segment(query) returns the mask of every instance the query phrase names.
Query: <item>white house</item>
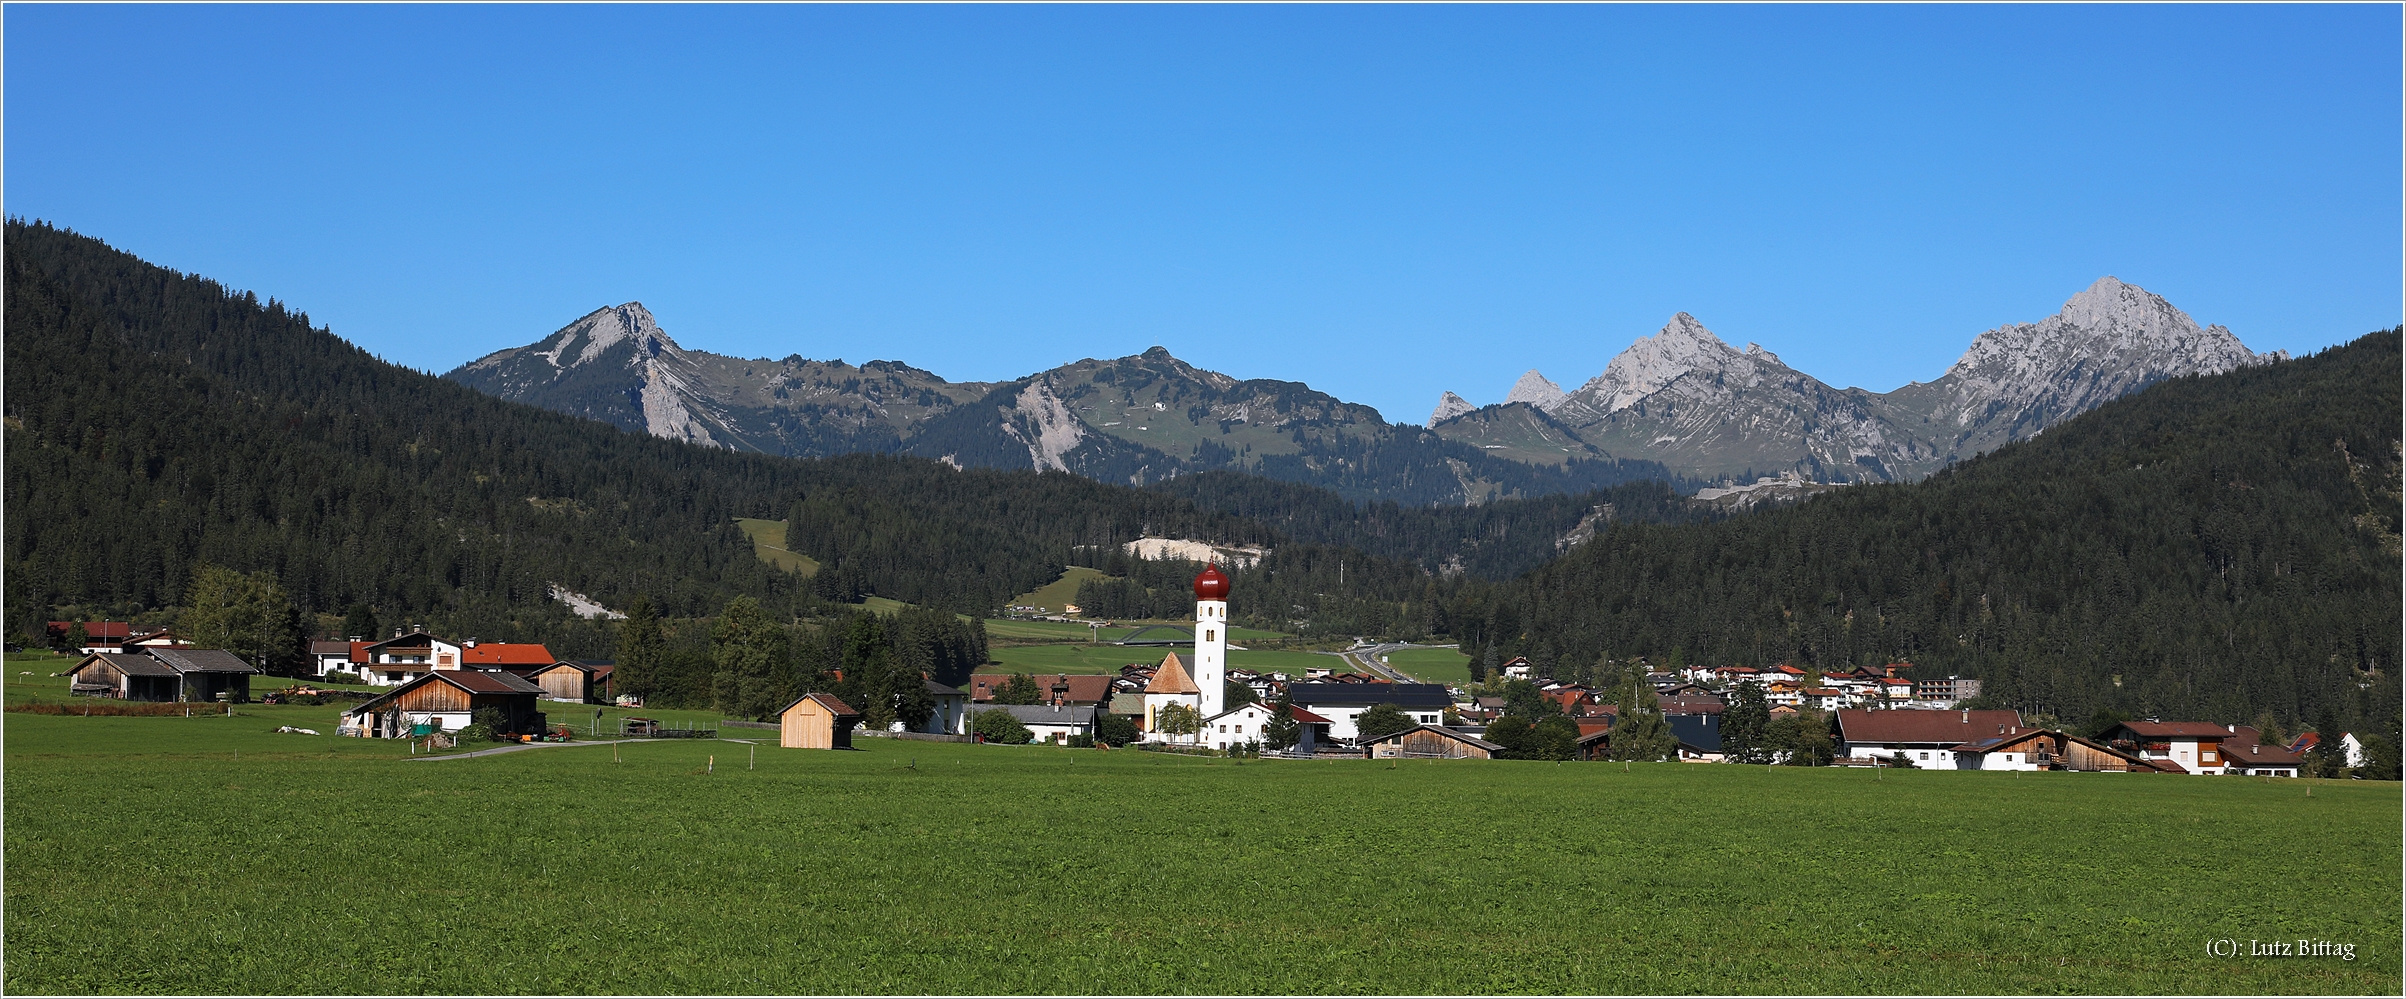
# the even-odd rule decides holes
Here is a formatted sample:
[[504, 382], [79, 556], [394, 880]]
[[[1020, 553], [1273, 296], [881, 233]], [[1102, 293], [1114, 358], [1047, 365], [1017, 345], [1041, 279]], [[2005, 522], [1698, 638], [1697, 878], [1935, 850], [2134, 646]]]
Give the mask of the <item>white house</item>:
[[1289, 685], [1288, 696], [1293, 703], [1330, 720], [1330, 738], [1349, 741], [1358, 737], [1355, 721], [1362, 713], [1379, 704], [1394, 704], [1413, 722], [1432, 725], [1441, 724], [1443, 711], [1451, 705], [1451, 698], [1442, 684], [1352, 683], [1307, 683]]
[[978, 713], [997, 710], [1008, 712], [1031, 732], [1032, 742], [1065, 743], [1072, 736], [1092, 734], [1098, 710], [1094, 705], [1071, 706], [1040, 705], [989, 705], [978, 708]]
[[2018, 714], [2012, 710], [1936, 711], [1840, 709], [1836, 713], [1840, 757], [1862, 760], [1879, 760], [1901, 754], [1921, 769], [1958, 769], [1957, 747], [2000, 736], [2017, 736], [2025, 731]]
[[923, 732], [933, 734], [968, 734], [969, 696], [962, 690], [929, 679], [924, 681], [935, 706], [927, 723], [919, 729]]
[[1258, 702], [1243, 705], [1204, 720], [1200, 743], [1211, 748], [1224, 750], [1234, 746], [1266, 742], [1266, 728], [1275, 714], [1271, 706]]

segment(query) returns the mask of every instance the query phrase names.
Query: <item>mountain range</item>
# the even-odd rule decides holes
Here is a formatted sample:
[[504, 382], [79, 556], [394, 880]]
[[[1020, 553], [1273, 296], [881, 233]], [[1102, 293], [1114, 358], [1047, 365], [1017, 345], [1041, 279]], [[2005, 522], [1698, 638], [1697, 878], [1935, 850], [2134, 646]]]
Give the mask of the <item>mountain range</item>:
[[1943, 376], [1885, 393], [1836, 388], [1790, 367], [1756, 344], [1734, 349], [1685, 312], [1675, 316], [1656, 334], [1639, 340], [1578, 389], [1566, 393], [1535, 369], [1523, 375], [1499, 405], [1475, 409], [1454, 392], [1445, 393], [1429, 423], [1439, 435], [1513, 455], [1599, 453], [1657, 461], [1679, 474], [1705, 479], [1746, 479], [1788, 473], [1823, 482], [1914, 480], [1948, 464], [2039, 433], [2063, 420], [2168, 378], [2224, 372], [2284, 355], [2257, 355], [2222, 325], [2203, 327], [2162, 298], [2108, 275], [2071, 298], [2059, 313], [2037, 323], [2000, 326], [1981, 334]]
[[1203, 470], [1233, 470], [1326, 487], [1355, 500], [1461, 504], [1598, 488], [1650, 477], [1689, 487], [1788, 475], [1814, 482], [1911, 481], [2167, 378], [2218, 373], [2265, 361], [2223, 326], [2201, 326], [2160, 297], [2108, 276], [2071, 298], [2055, 317], [1985, 331], [1943, 376], [1885, 393], [1834, 387], [1787, 365], [1760, 345], [1732, 348], [1686, 312], [1616, 356], [1602, 372], [1569, 392], [1533, 369], [1498, 404], [1481, 407], [1447, 391], [1426, 427], [1386, 422], [1377, 411], [1286, 380], [1241, 380], [1184, 363], [1159, 346], [1129, 358], [1082, 360], [1004, 383], [954, 382], [903, 362], [743, 359], [680, 347], [640, 302], [596, 310], [534, 344], [493, 352], [444, 376], [487, 393], [671, 439], [802, 458], [861, 452], [914, 454], [968, 467], [1051, 469], [1137, 486]]

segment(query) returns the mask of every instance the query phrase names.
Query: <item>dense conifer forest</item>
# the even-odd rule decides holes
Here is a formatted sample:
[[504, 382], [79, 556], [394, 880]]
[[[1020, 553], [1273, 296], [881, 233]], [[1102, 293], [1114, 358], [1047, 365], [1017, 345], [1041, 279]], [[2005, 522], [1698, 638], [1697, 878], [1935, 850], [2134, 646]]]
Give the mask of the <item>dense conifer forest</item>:
[[1545, 663], [1583, 663], [1604, 652], [1759, 665], [1786, 661], [1820, 668], [1911, 661], [1917, 675], [1981, 676], [1988, 700], [2033, 713], [2084, 719], [2097, 710], [2244, 722], [2264, 712], [2293, 721], [2327, 710], [2395, 725], [2400, 661], [2400, 333], [2393, 329], [2299, 360], [2164, 383], [1916, 484], [1859, 486], [1783, 509], [1694, 525], [1613, 524], [1565, 558], [1508, 585], [1464, 591], [1452, 611], [1467, 648], [1495, 647]]

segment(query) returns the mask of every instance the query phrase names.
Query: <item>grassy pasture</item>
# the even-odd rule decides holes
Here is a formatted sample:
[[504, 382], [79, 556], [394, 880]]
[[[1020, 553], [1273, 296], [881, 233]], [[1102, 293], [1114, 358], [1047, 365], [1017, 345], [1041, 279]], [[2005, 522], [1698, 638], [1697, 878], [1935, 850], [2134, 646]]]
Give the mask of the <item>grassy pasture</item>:
[[756, 556], [775, 567], [807, 577], [817, 574], [819, 564], [816, 559], [785, 549], [786, 527], [785, 521], [751, 518], [737, 518], [737, 524], [754, 543]]
[[[1131, 647], [1111, 645], [1060, 644], [990, 646], [989, 658], [1000, 664], [984, 667], [990, 671], [1021, 671], [1033, 673], [1117, 673], [1123, 664], [1157, 663], [1169, 652], [1178, 652], [1183, 660], [1191, 656], [1191, 646], [1161, 647]], [[1300, 676], [1307, 667], [1345, 668], [1345, 664], [1335, 656], [1284, 650], [1231, 650], [1228, 654], [1229, 665], [1267, 672], [1285, 672]]]
[[1049, 613], [1062, 613], [1065, 606], [1074, 603], [1077, 589], [1085, 580], [1114, 578], [1098, 570], [1088, 567], [1068, 566], [1060, 578], [1034, 590], [1012, 598], [1010, 606], [1035, 606]]
[[[410, 762], [393, 743], [269, 735], [272, 717], [213, 720], [7, 716], [5, 988], [12, 993], [1512, 992], [2381, 993], [2399, 989], [2399, 786], [2386, 784], [2074, 774], [1886, 773], [1697, 765], [1211, 760], [1136, 753], [863, 740], [857, 753], [760, 750], [757, 771], [731, 742], [664, 742], [626, 746], [547, 748], [469, 760]], [[2215, 937], [2352, 941], [2357, 960], [2215, 958], [2204, 946]]]
[[1469, 657], [1453, 648], [1402, 649], [1388, 654], [1387, 665], [1425, 683], [1466, 684], [1470, 682]]

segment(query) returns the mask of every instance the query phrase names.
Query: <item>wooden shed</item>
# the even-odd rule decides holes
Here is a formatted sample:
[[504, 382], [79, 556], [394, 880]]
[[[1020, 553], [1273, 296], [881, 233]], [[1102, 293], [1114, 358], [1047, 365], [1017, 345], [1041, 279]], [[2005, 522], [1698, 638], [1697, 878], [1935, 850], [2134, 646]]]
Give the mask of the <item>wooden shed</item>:
[[1487, 759], [1502, 750], [1502, 746], [1442, 726], [1422, 724], [1409, 729], [1366, 742], [1365, 746], [1371, 758], [1474, 758]]
[[779, 714], [782, 748], [850, 749], [852, 731], [860, 722], [863, 715], [843, 701], [829, 694], [811, 693], [786, 706]]
[[90, 654], [69, 672], [71, 694], [75, 696], [92, 696], [141, 701], [173, 702], [178, 699], [181, 688], [181, 674], [148, 656], [140, 654], [99, 652]]

